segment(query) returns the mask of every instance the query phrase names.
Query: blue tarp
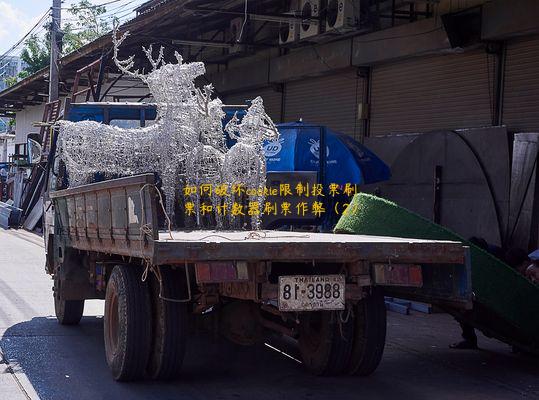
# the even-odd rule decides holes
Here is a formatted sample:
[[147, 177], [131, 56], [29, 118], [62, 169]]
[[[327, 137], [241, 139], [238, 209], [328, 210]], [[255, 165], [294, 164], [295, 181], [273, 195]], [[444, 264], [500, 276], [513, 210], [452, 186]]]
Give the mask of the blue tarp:
[[268, 171], [316, 171], [320, 173], [320, 141], [325, 139], [326, 149], [326, 162], [323, 181], [324, 185], [332, 183], [343, 185], [347, 183], [354, 184], [367, 184], [387, 180], [391, 177], [389, 167], [367, 148], [347, 135], [335, 132], [326, 127], [300, 122], [279, 124], [280, 139], [276, 142], [266, 142], [264, 146]]

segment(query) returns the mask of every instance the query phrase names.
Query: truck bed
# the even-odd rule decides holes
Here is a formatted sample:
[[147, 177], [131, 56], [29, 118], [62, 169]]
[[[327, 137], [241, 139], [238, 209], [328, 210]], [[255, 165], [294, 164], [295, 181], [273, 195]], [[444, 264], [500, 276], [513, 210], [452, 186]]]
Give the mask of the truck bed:
[[464, 264], [467, 248], [458, 242], [344, 234], [279, 231], [159, 231], [157, 220], [157, 206], [155, 196], [154, 175], [147, 174], [132, 177], [116, 179], [72, 188], [51, 193], [57, 216], [55, 231], [69, 246], [82, 250], [144, 258], [158, 265], [189, 261], [238, 260], [256, 261], [261, 260], [288, 261], [310, 260], [348, 262], [363, 260], [379, 262], [397, 262], [441, 264]]
[[367, 270], [373, 269], [376, 283], [382, 285], [394, 285], [398, 282], [409, 282], [410, 266], [421, 267], [421, 287], [410, 286], [405, 289], [418, 300], [455, 304], [459, 307], [469, 307], [471, 296], [469, 249], [460, 242], [363, 235], [278, 231], [213, 231], [209, 230], [173, 231], [160, 231], [154, 176], [148, 174], [116, 179], [53, 192], [49, 195], [53, 201], [55, 217], [55, 245], [96, 253], [96, 257], [124, 256], [126, 260], [142, 259], [154, 265], [164, 265], [218, 261], [245, 261], [250, 265], [272, 263], [297, 264], [313, 263], [324, 264], [341, 263]]
[[465, 255], [463, 245], [457, 242], [427, 240], [361, 235], [282, 231], [219, 231], [196, 230], [192, 231], [159, 231], [159, 238], [155, 243], [153, 262], [157, 264], [163, 264], [187, 261], [240, 260], [304, 261], [309, 260], [348, 262], [363, 260], [386, 262], [436, 263], [450, 263], [463, 264]]

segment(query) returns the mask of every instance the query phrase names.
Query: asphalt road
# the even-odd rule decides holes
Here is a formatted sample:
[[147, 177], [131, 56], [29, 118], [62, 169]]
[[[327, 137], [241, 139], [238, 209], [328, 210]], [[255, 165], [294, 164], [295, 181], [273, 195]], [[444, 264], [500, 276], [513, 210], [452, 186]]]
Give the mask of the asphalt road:
[[452, 318], [443, 314], [405, 316], [393, 313], [388, 313], [388, 338], [383, 361], [372, 377], [317, 378], [306, 373], [299, 362], [289, 356], [296, 357], [294, 349], [279, 341], [272, 342], [272, 346], [285, 350], [286, 355], [264, 344], [254, 347], [236, 346], [216, 337], [201, 337], [190, 341], [182, 379], [171, 383], [146, 382], [125, 384], [116, 383], [111, 379], [105, 362], [102, 335], [103, 302], [87, 301], [84, 318], [79, 327], [62, 327], [55, 321], [50, 278], [44, 271], [44, 258], [41, 238], [23, 231], [0, 230], [0, 346], [2, 353], [0, 368], [0, 399], [181, 399], [397, 399], [498, 399], [539, 398], [539, 359], [512, 354], [508, 346], [480, 336], [480, 351], [450, 350], [447, 345], [459, 339], [459, 328]]

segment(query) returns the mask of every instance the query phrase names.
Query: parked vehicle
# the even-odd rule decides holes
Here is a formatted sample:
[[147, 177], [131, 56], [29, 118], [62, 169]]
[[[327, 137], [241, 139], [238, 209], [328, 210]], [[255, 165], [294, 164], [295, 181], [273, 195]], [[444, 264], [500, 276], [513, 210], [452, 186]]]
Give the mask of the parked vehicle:
[[[75, 187], [66, 187], [61, 166], [56, 161], [49, 166], [45, 209], [46, 271], [54, 277], [54, 302], [58, 321], [65, 325], [79, 324], [86, 299], [105, 299], [104, 336], [106, 358], [114, 379], [123, 381], [143, 378], [164, 379], [174, 378], [180, 373], [191, 321], [202, 316], [214, 318], [216, 329], [232, 341], [247, 345], [262, 341], [269, 331], [296, 338], [304, 365], [316, 375], [371, 374], [381, 361], [385, 340], [386, 320], [383, 287], [398, 286], [430, 301], [464, 309], [471, 305], [470, 267], [467, 247], [455, 242], [354, 235], [269, 230], [255, 231], [187, 231], [160, 229], [161, 211], [154, 173], [121, 178]], [[88, 119], [103, 115], [102, 122], [109, 123], [113, 114], [121, 120], [145, 121], [150, 116], [146, 105], [71, 104], [70, 120], [83, 108]]]

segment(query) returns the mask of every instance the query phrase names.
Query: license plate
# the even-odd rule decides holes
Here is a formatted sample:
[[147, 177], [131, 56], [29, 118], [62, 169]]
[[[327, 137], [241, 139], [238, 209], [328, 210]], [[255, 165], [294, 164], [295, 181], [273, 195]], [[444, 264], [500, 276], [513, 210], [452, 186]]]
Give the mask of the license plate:
[[279, 290], [278, 305], [280, 311], [303, 311], [326, 310], [343, 310], [345, 307], [345, 275], [299, 275], [295, 276], [279, 276]]

